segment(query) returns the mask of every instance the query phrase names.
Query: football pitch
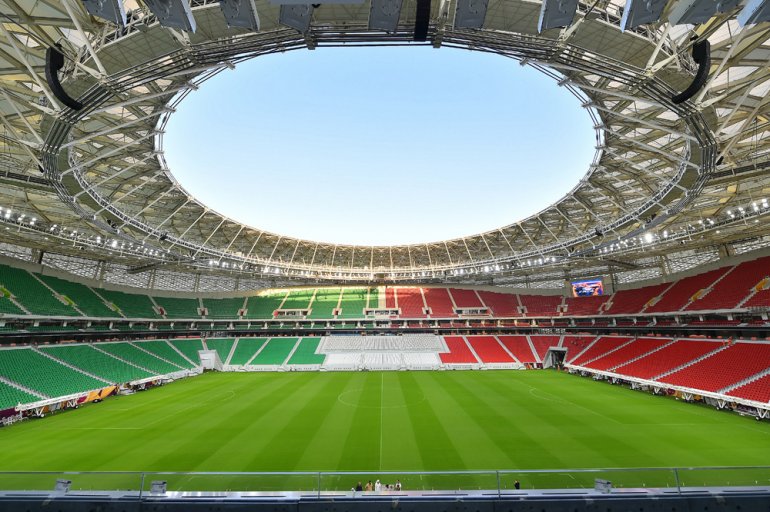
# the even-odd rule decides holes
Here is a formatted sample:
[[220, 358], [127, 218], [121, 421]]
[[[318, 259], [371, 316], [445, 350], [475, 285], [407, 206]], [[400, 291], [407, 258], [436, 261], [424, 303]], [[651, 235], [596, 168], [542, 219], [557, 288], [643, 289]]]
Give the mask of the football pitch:
[[[475, 470], [512, 470], [502, 476], [506, 488], [517, 477], [524, 487], [584, 487], [603, 475], [624, 486], [676, 486], [675, 478], [668, 472], [529, 474], [525, 469], [706, 467], [767, 465], [770, 452], [770, 424], [732, 414], [553, 371], [448, 371], [444, 372], [272, 373], [209, 373], [135, 395], [109, 398], [105, 402], [0, 429], [0, 471], [330, 472], [346, 471], [358, 474], [319, 476], [308, 475], [246, 476], [163, 476], [171, 489], [261, 490], [317, 488], [347, 490], [359, 480], [403, 481], [405, 488], [496, 488], [496, 473], [467, 475], [439, 474], [410, 475], [406, 473]], [[678, 477], [683, 485], [770, 484], [770, 469], [758, 470], [683, 471]], [[114, 488], [136, 488], [136, 475], [110, 475], [72, 478], [74, 485]], [[51, 476], [4, 475], [2, 488], [50, 488]]]

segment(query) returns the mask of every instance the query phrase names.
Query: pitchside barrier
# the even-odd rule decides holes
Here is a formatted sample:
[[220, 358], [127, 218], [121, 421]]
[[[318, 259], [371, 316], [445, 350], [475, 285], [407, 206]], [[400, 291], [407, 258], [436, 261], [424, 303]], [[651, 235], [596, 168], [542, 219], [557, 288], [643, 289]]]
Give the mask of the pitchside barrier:
[[[170, 498], [210, 496], [239, 499], [289, 498], [314, 499], [400, 496], [413, 498], [445, 496], [466, 497], [522, 498], [537, 496], [615, 494], [622, 496], [637, 494], [650, 495], [688, 495], [695, 492], [770, 492], [770, 466], [755, 467], [726, 467], [519, 470], [422, 472], [392, 471], [292, 472], [0, 472], [0, 496], [37, 496], [53, 494], [71, 497], [99, 495], [126, 498]], [[380, 491], [355, 491], [359, 481], [363, 486], [380, 481]], [[401, 483], [401, 491], [394, 489], [397, 483]]]

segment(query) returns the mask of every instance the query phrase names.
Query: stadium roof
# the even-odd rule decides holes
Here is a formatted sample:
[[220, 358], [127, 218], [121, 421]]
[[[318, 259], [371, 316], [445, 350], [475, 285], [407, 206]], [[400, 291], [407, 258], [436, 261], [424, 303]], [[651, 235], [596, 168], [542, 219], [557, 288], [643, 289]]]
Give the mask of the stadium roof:
[[[10, 244], [98, 261], [118, 262], [138, 272], [153, 268], [311, 281], [505, 282], [536, 272], [549, 276], [592, 275], [649, 268], [666, 273], [666, 257], [677, 252], [693, 258], [731, 244], [765, 244], [770, 228], [762, 216], [769, 210], [767, 91], [770, 87], [770, 24], [740, 26], [735, 18], [740, 6], [696, 26], [658, 23], [620, 31], [623, 6], [616, 0], [579, 3], [575, 21], [568, 28], [537, 31], [541, 2], [518, 0], [490, 0], [482, 30], [454, 28], [457, 0], [433, 1], [426, 42], [413, 41], [418, 1], [404, 0], [397, 31], [390, 33], [368, 30], [371, 3], [322, 4], [311, 9], [313, 19], [306, 34], [279, 24], [280, 6], [261, 0], [256, 2], [261, 30], [228, 29], [217, 0], [192, 1], [197, 31], [186, 32], [161, 26], [145, 4], [124, 3], [130, 14], [125, 29], [91, 16], [78, 0], [6, 0], [0, 7], [0, 113], [2, 124], [0, 167], [0, 219], [7, 225], [2, 240]], [[403, 246], [350, 246], [289, 238], [229, 219], [196, 200], [177, 183], [163, 156], [163, 129], [175, 106], [212, 75], [258, 55], [324, 46], [409, 44], [454, 47], [493, 53], [544, 72], [573, 93], [589, 110], [596, 126], [596, 155], [585, 175], [563, 199], [519, 222], [465, 238]], [[686, 102], [676, 105], [671, 98], [688, 87], [698, 67], [691, 54], [694, 44], [707, 38], [711, 45], [711, 67], [705, 86]], [[67, 107], [45, 79], [45, 49], [60, 43], [65, 63], [60, 75], [65, 92], [83, 104], [81, 111]], [[667, 20], [676, 0], [666, 7], [661, 20]], [[473, 200], [483, 201], [483, 190], [471, 194]]]

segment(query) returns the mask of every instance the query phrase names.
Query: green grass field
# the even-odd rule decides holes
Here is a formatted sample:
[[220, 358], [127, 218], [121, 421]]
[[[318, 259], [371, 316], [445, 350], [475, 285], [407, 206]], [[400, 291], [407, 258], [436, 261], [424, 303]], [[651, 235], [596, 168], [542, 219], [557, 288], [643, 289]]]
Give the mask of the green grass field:
[[[671, 473], [648, 471], [582, 475], [566, 472], [554, 474], [526, 474], [522, 469], [612, 468], [767, 465], [770, 452], [770, 424], [554, 371], [458, 371], [454, 372], [282, 373], [211, 373], [131, 396], [110, 398], [105, 402], [0, 429], [0, 471], [177, 471], [181, 472], [354, 471], [361, 475], [323, 476], [322, 489], [348, 489], [357, 480], [377, 479], [381, 471], [514, 470], [503, 478], [504, 487], [517, 476], [525, 487], [578, 487], [592, 485], [594, 477], [605, 476], [623, 486], [677, 485]], [[171, 489], [235, 489], [240, 490], [317, 489], [317, 475], [254, 477], [225, 476], [165, 476]], [[496, 488], [496, 474], [470, 475], [402, 475], [406, 488]], [[679, 475], [684, 485], [770, 483], [770, 470], [759, 471], [685, 471]], [[135, 475], [73, 476], [75, 487], [137, 488]], [[51, 476], [3, 475], [4, 488], [50, 488]], [[382, 481], [392, 481], [400, 475], [382, 475]]]

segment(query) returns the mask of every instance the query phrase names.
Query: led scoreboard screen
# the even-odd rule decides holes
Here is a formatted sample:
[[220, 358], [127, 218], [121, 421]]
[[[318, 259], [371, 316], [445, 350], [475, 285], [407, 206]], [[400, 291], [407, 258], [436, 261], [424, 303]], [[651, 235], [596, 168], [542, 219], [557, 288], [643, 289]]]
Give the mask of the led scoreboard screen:
[[571, 283], [573, 295], [575, 297], [600, 296], [604, 293], [602, 280], [598, 279], [591, 280], [586, 280], [576, 281]]

